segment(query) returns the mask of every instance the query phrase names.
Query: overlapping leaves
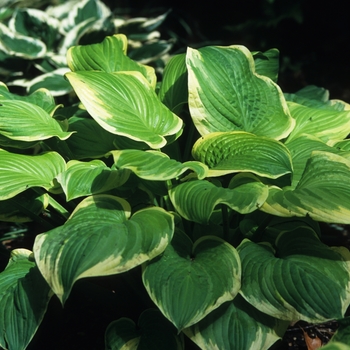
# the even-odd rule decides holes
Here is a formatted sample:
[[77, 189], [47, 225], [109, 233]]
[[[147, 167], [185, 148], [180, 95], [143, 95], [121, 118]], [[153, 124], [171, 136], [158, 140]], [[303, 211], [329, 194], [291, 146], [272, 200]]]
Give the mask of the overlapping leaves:
[[69, 219], [64, 225], [37, 236], [34, 245], [35, 258], [40, 271], [54, 292], [59, 298], [63, 304], [68, 297], [74, 282], [82, 277], [103, 276], [124, 272], [160, 254], [166, 247], [172, 238], [174, 227], [172, 215], [160, 208], [150, 208], [138, 211], [130, 217], [130, 207], [129, 203], [118, 197], [107, 195], [97, 195], [85, 199], [77, 207]]

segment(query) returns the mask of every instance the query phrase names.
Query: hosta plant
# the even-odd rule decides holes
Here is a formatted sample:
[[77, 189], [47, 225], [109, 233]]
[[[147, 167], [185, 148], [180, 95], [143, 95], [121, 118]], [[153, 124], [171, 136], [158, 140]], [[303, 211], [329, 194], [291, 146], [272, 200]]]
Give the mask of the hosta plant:
[[[251, 52], [244, 46], [189, 48], [185, 54], [174, 56], [166, 66], [162, 81], [158, 82], [153, 68], [136, 62], [127, 56], [127, 38], [119, 34], [107, 37], [100, 43], [70, 47], [66, 57], [69, 70], [64, 76], [80, 100], [76, 106], [58, 106], [47, 89], [39, 89], [26, 96], [14, 95], [3, 83], [0, 88], [0, 220], [17, 222], [36, 221], [41, 230], [31, 249], [14, 249], [6, 269], [0, 274], [0, 345], [6, 349], [26, 349], [45, 315], [50, 298], [58, 298], [64, 306], [76, 282], [84, 278], [126, 275], [132, 270], [139, 270], [142, 277], [142, 292], [148, 299], [139, 319], [117, 318], [105, 330], [105, 349], [183, 349], [187, 337], [202, 349], [268, 349], [282, 336], [290, 323], [302, 320], [314, 323], [343, 318], [350, 302], [350, 253], [345, 247], [330, 247], [323, 242], [318, 222], [350, 224], [350, 144], [346, 138], [350, 131], [350, 106], [342, 101], [329, 100], [327, 90], [311, 86], [292, 94], [284, 94], [278, 85], [278, 51]], [[121, 299], [120, 304], [132, 304], [133, 300]]]
[[8, 86], [14, 86], [18, 89], [25, 87], [25, 92], [29, 94], [42, 87], [48, 89], [53, 96], [59, 96], [66, 95], [72, 92], [72, 87], [62, 76], [69, 70], [65, 56], [69, 47], [83, 43], [88, 44], [99, 42], [107, 35], [118, 33], [128, 33], [129, 43], [129, 51], [133, 59], [158, 66], [157, 60], [168, 52], [173, 44], [171, 40], [161, 40], [158, 29], [168, 14], [165, 13], [153, 18], [129, 18], [119, 15], [119, 8], [114, 12], [99, 0], [69, 0], [57, 5], [44, 6], [40, 9], [21, 7], [8, 4], [0, 9], [0, 74]]

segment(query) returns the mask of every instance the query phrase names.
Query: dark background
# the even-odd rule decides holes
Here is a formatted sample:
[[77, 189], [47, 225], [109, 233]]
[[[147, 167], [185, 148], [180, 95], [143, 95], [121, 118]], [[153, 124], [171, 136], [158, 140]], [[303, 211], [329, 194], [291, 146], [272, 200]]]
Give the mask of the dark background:
[[128, 11], [132, 17], [158, 15], [167, 10], [172, 9], [160, 31], [163, 37], [167, 35], [177, 37], [177, 46], [180, 51], [187, 46], [197, 47], [215, 44], [223, 45], [240, 44], [247, 46], [251, 51], [259, 50], [263, 51], [272, 48], [279, 48], [281, 60], [280, 84], [284, 92], [294, 92], [304, 86], [312, 84], [327, 88], [330, 92], [331, 98], [340, 98], [350, 103], [350, 74], [349, 53], [350, 17], [346, 7], [347, 1], [343, 0], [334, 0], [330, 2], [325, 2], [310, 0], [254, 0], [200, 1], [196, 0], [178, 1], [150, 0], [146, 1], [136, 0], [122, 0], [118, 1], [104, 1], [110, 8], [119, 11]]

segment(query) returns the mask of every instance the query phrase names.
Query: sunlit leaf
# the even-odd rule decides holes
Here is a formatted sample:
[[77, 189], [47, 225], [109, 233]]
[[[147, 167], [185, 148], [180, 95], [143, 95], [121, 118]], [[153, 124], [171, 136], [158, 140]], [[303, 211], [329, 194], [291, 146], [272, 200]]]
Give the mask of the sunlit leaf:
[[189, 107], [195, 125], [202, 136], [212, 132], [240, 130], [253, 133], [260, 136], [265, 136], [275, 139], [285, 138], [292, 131], [295, 122], [291, 117], [281, 90], [271, 79], [255, 73], [254, 60], [248, 49], [243, 46], [218, 47], [210, 46], [197, 50], [189, 48], [187, 52], [187, 66], [189, 77]]
[[137, 72], [126, 72], [111, 74], [112, 73], [89, 71], [67, 73], [66, 75], [78, 96], [91, 116], [105, 129], [111, 133], [129, 137], [134, 140], [146, 142], [151, 148], [162, 148], [166, 143], [165, 136], [176, 134], [182, 127], [182, 120], [165, 107], [159, 100], [152, 88], [143, 76]]
[[3, 186], [0, 195], [0, 200], [8, 199], [32, 187], [42, 187], [49, 191], [57, 186], [53, 181], [58, 174], [65, 170], [66, 164], [63, 158], [57, 152], [49, 152], [44, 154], [31, 156], [12, 153], [0, 149], [0, 182]]
[[34, 104], [28, 102], [17, 100], [0, 100], [0, 134], [11, 139], [19, 141], [31, 141], [44, 140], [55, 136], [63, 140], [68, 138], [73, 133], [63, 131], [59, 123], [54, 119], [42, 108]]
[[114, 159], [114, 167], [121, 169], [128, 169], [134, 172], [139, 177], [148, 180], [153, 180], [157, 181], [168, 180], [175, 178], [179, 176], [188, 170], [196, 172], [199, 179], [206, 177], [208, 169], [206, 165], [195, 161], [190, 161], [183, 163], [181, 163], [169, 158], [166, 154], [158, 151], [125, 150], [113, 151], [111, 153]]
[[206, 135], [198, 140], [193, 147], [192, 154], [195, 159], [209, 166], [209, 176], [219, 176], [231, 173], [240, 172], [251, 172], [264, 177], [272, 178], [276, 178], [292, 172], [291, 158], [288, 150], [281, 142], [268, 138], [254, 135], [250, 133], [239, 131], [233, 132], [217, 132]]
[[126, 170], [112, 170], [103, 162], [99, 160], [95, 160], [88, 162], [83, 162], [72, 160], [67, 163], [67, 170], [61, 173], [57, 176], [57, 180], [61, 185], [68, 201], [83, 196], [89, 196], [87, 195], [102, 193], [120, 186], [127, 181], [130, 172]]

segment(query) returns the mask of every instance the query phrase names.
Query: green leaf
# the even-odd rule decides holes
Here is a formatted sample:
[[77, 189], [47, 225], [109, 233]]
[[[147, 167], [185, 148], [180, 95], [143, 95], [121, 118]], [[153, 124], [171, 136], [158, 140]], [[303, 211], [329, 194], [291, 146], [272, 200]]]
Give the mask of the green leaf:
[[83, 196], [89, 196], [87, 195], [102, 193], [120, 186], [126, 182], [130, 173], [128, 170], [111, 170], [102, 160], [93, 160], [89, 162], [82, 162], [75, 160], [67, 162], [67, 170], [61, 173], [57, 176], [57, 180], [61, 185], [66, 195], [67, 201]]
[[228, 349], [251, 350], [268, 350], [276, 341], [282, 337], [288, 326], [288, 322], [278, 320], [259, 311], [249, 304], [239, 294], [233, 301], [222, 305], [217, 309], [213, 311], [202, 320], [189, 328], [184, 329], [184, 333], [202, 349]]
[[67, 62], [69, 67], [73, 72], [80, 71], [91, 71], [91, 70], [108, 72], [109, 73], [123, 71], [139, 71], [148, 81], [154, 87], [156, 83], [156, 76], [153, 68], [138, 63], [126, 56], [127, 44], [127, 39], [125, 35], [121, 34], [117, 34], [112, 36], [108, 36], [100, 43], [96, 44], [75, 46], [70, 48], [67, 53]]
[[188, 78], [186, 65], [185, 58], [185, 54], [180, 54], [171, 58], [167, 64], [164, 70], [163, 74], [163, 78], [159, 92], [159, 98], [170, 110], [176, 114], [180, 113], [183, 107], [188, 101], [188, 84], [187, 82]]
[[179, 214], [186, 219], [199, 223], [208, 224], [211, 216], [216, 206], [220, 204], [225, 204], [233, 210], [243, 214], [251, 212], [259, 208], [264, 202], [268, 195], [268, 188], [252, 175], [243, 177], [238, 175], [230, 182], [230, 189], [218, 187], [208, 181], [190, 181], [179, 185], [169, 190], [169, 195], [173, 205]]
[[269, 188], [269, 196], [261, 209], [266, 212], [276, 215], [285, 216], [309, 216], [317, 221], [342, 223], [346, 224], [350, 223], [350, 207], [349, 203], [350, 189], [349, 181], [350, 171], [350, 161], [339, 155], [321, 151], [314, 151], [307, 162], [302, 176], [294, 190], [288, 187], [281, 189], [274, 187]]
[[143, 282], [151, 298], [165, 316], [180, 330], [196, 323], [223, 303], [234, 298], [240, 289], [241, 269], [237, 252], [234, 248], [222, 239], [212, 236], [203, 237], [192, 244], [191, 240], [181, 231], [176, 231], [173, 239], [162, 255], [146, 264], [143, 273]]
[[194, 171], [200, 180], [206, 177], [208, 169], [206, 165], [195, 161], [190, 161], [183, 163], [181, 163], [169, 158], [166, 154], [158, 151], [125, 150], [120, 151], [115, 151], [109, 152], [113, 155], [114, 161], [114, 166], [119, 169], [128, 169], [134, 172], [139, 177], [148, 180], [160, 181], [173, 179], [179, 176], [188, 170]]
[[307, 163], [313, 151], [322, 151], [331, 153], [338, 154], [350, 160], [350, 152], [340, 150], [336, 147], [331, 147], [326, 144], [319, 139], [310, 135], [305, 134], [290, 141], [286, 145], [289, 150], [292, 157], [293, 168], [292, 185], [293, 189], [297, 185], [305, 169]]
[[44, 56], [46, 53], [46, 45], [40, 40], [19, 34], [11, 31], [4, 24], [0, 23], [0, 51], [2, 51], [9, 55], [23, 58], [32, 60], [33, 59], [37, 59]]
[[322, 350], [350, 350], [350, 346], [344, 343], [338, 342], [332, 342], [332, 341], [326, 345], [322, 347]]
[[66, 73], [66, 75], [75, 91], [87, 110], [96, 121], [105, 129], [114, 134], [125, 136], [137, 141], [143, 141], [153, 148], [162, 148], [166, 143], [165, 136], [176, 134], [182, 127], [182, 120], [165, 107], [159, 100], [152, 88], [143, 76], [137, 72], [122, 72], [111, 74], [112, 73], [89, 71]]
[[9, 23], [9, 27], [14, 31], [26, 36], [42, 40], [46, 45], [49, 50], [52, 50], [58, 35], [58, 30], [61, 22], [57, 19], [48, 15], [47, 13], [38, 9], [33, 8], [17, 9], [14, 14]]
[[270, 78], [273, 82], [277, 83], [278, 78], [279, 66], [279, 51], [276, 49], [271, 49], [264, 52], [257, 52], [253, 53], [253, 55], [255, 66], [255, 70], [257, 74], [266, 76], [266, 77]]
[[[28, 222], [33, 220], [33, 216], [39, 216], [48, 205], [49, 201], [48, 194], [40, 195], [34, 191], [29, 191], [27, 190], [9, 199], [5, 200], [0, 200], [0, 221], [11, 222]], [[33, 213], [30, 216], [29, 213]]]
[[35, 264], [32, 254], [29, 250], [23, 249], [16, 249], [12, 251], [10, 260], [5, 270], [0, 274], [0, 346], [6, 349], [12, 349], [25, 350], [38, 328], [45, 314], [50, 299], [52, 295], [49, 287], [41, 275]]
[[69, 120], [69, 131], [74, 133], [65, 141], [74, 155], [75, 159], [100, 158], [106, 155], [111, 150], [115, 149], [114, 142], [117, 136], [105, 130], [93, 119], [77, 117], [71, 117]]
[[31, 141], [44, 140], [55, 136], [63, 140], [67, 139], [72, 133], [70, 132], [64, 132], [57, 121], [50, 116], [44, 109], [34, 104], [28, 102], [17, 100], [0, 100], [0, 134], [13, 140], [24, 141]]
[[240, 172], [251, 172], [261, 176], [275, 179], [281, 176], [292, 172], [292, 167], [291, 158], [288, 150], [281, 142], [268, 138], [254, 135], [246, 132], [237, 131], [231, 132], [217, 132], [206, 135], [199, 139], [193, 147], [192, 154], [195, 159], [207, 165], [210, 169], [208, 175], [211, 176], [219, 176], [231, 173]]
[[337, 319], [338, 324], [338, 328], [335, 333], [332, 337], [331, 342], [341, 342], [346, 344], [350, 344], [350, 317], [348, 316], [342, 319], [338, 320]]
[[318, 138], [329, 145], [333, 145], [335, 142], [343, 140], [350, 132], [350, 110], [339, 111], [332, 109], [322, 109], [314, 107], [308, 107], [292, 102], [288, 102], [288, 106], [291, 114], [296, 121], [296, 126], [286, 141], [287, 143], [303, 134], [308, 134]]
[[162, 350], [167, 349], [180, 350], [184, 349], [183, 339], [182, 334], [177, 335], [177, 330], [169, 321], [165, 319], [159, 311], [154, 309], [148, 309], [141, 314], [138, 323], [138, 327], [130, 318], [122, 318], [111, 323], [107, 328], [105, 335], [105, 340], [106, 350], [125, 350], [129, 349], [146, 350]]
[[26, 86], [27, 93], [32, 93], [37, 90], [42, 88], [46, 88], [53, 96], [61, 96], [69, 93], [73, 90], [71, 86], [64, 77], [64, 74], [68, 72], [68, 68], [59, 68], [51, 72], [40, 75], [30, 80]]
[[85, 199], [78, 206], [64, 225], [37, 236], [34, 245], [34, 254], [40, 271], [63, 305], [68, 297], [75, 281], [84, 277], [105, 276], [120, 273], [129, 270], [158, 255], [166, 248], [172, 237], [174, 229], [173, 216], [161, 208], [153, 207], [138, 211], [130, 217], [130, 206], [126, 201], [118, 197], [107, 195], [96, 195]]
[[187, 52], [187, 66], [189, 77], [189, 104], [191, 115], [197, 129], [202, 136], [214, 132], [222, 132], [240, 130], [253, 133], [260, 136], [265, 136], [275, 139], [286, 138], [293, 129], [295, 122], [291, 117], [281, 90], [271, 79], [255, 73], [254, 60], [251, 53], [243, 46], [216, 47], [212, 46], [197, 50], [189, 48]]
[[9, 91], [5, 84], [0, 82], [0, 104], [2, 100], [15, 100], [13, 101], [19, 100], [33, 104], [40, 107], [44, 110], [50, 115], [52, 116], [55, 111], [59, 106], [57, 106], [53, 97], [47, 89], [39, 89], [34, 92], [28, 96], [24, 96], [13, 94]]
[[13, 197], [31, 187], [42, 187], [49, 191], [55, 189], [56, 185], [54, 182], [55, 177], [60, 173], [65, 170], [66, 164], [63, 158], [56, 152], [50, 152], [43, 154], [34, 156], [11, 153], [4, 150], [0, 149], [0, 182], [2, 186], [0, 193], [0, 200], [4, 200]]
[[350, 303], [350, 282], [349, 267], [350, 255], [349, 250], [343, 247], [337, 248], [331, 248], [321, 242], [315, 232], [310, 227], [300, 228], [294, 230], [282, 232], [276, 240], [276, 251], [267, 243], [257, 244], [245, 239], [237, 249], [242, 262], [242, 273], [243, 277], [241, 293], [247, 301], [262, 312], [284, 320], [292, 321], [303, 320], [315, 323], [342, 317]]

